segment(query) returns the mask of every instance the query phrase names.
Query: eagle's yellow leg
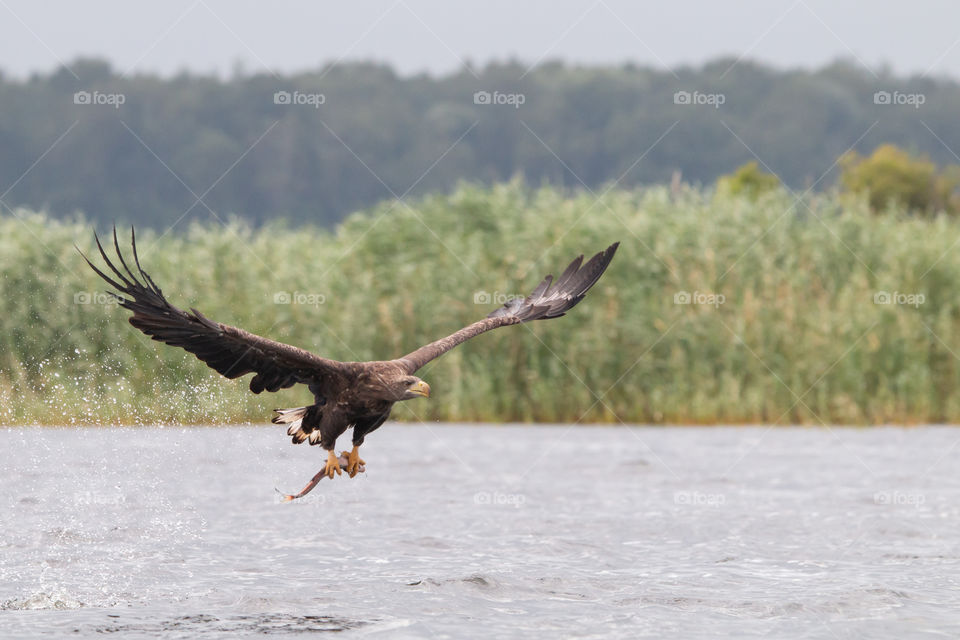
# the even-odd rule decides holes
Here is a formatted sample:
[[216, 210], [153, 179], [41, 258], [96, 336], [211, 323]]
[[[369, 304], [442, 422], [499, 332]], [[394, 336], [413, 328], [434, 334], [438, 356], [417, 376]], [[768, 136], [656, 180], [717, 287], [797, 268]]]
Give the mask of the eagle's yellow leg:
[[345, 451], [341, 454], [349, 459], [346, 468], [350, 478], [354, 477], [358, 473], [360, 465], [365, 465], [365, 461], [359, 457], [359, 447], [354, 445], [352, 451], [348, 452]]
[[334, 474], [340, 475], [342, 473], [338, 457], [333, 450], [328, 451], [328, 459], [324, 468], [324, 472], [329, 478], [333, 478]]

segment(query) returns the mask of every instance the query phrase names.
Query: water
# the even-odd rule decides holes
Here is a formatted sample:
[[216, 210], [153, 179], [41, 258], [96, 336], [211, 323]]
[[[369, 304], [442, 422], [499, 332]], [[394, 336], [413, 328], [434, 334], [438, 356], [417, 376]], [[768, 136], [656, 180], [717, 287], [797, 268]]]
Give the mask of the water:
[[366, 475], [323, 482], [300, 503], [281, 504], [273, 487], [295, 492], [323, 465], [320, 448], [290, 445], [279, 427], [82, 429], [17, 428], [0, 431], [0, 638], [122, 635], [147, 638], [233, 638], [267, 634], [373, 636], [394, 638], [477, 637], [875, 638], [960, 637], [960, 481], [956, 472], [960, 430], [934, 427], [909, 429], [626, 428], [428, 425], [388, 425], [366, 440]]

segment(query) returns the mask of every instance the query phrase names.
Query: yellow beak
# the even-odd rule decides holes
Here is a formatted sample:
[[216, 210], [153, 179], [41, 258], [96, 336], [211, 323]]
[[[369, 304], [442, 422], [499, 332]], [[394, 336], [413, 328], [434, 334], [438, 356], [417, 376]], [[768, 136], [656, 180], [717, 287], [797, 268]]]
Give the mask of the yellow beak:
[[410, 392], [423, 397], [430, 398], [430, 387], [425, 381], [420, 381], [415, 384], [409, 389]]

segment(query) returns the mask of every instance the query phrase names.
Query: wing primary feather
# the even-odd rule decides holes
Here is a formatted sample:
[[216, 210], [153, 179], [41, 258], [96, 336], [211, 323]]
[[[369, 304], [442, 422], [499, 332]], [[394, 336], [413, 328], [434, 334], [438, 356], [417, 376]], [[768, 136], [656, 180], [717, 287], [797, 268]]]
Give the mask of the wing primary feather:
[[87, 256], [75, 245], [74, 245], [77, 250], [90, 267], [104, 280], [113, 287], [122, 291], [125, 288], [108, 276], [91, 262]]
[[170, 304], [154, 281], [141, 265], [136, 245], [135, 231], [131, 227], [131, 244], [139, 279], [120, 249], [117, 229], [113, 228], [113, 244], [117, 255], [112, 261], [95, 231], [94, 237], [97, 248], [106, 266], [102, 271], [77, 247], [79, 253], [94, 272], [116, 290], [110, 294], [116, 297], [122, 307], [133, 313], [129, 320], [132, 325], [154, 340], [185, 349], [226, 377], [235, 378], [250, 373], [258, 374], [251, 380], [251, 390], [258, 392], [265, 390], [273, 391], [300, 383], [307, 384], [323, 393], [330, 384], [340, 384], [353, 370], [344, 363], [324, 358], [295, 347], [268, 339], [209, 319], [196, 309], [186, 312]]
[[555, 286], [556, 289], [563, 289], [571, 279], [573, 275], [577, 273], [583, 260], [583, 254], [573, 260], [557, 280]]
[[573, 260], [555, 281], [551, 275], [546, 276], [527, 297], [510, 300], [489, 314], [485, 319], [467, 326], [451, 335], [423, 346], [397, 360], [412, 374], [427, 363], [473, 337], [501, 326], [562, 317], [585, 297], [586, 292], [597, 282], [611, 262], [620, 242], [616, 242], [603, 251], [596, 254], [585, 264], [583, 254]]
[[133, 283], [137, 285], [141, 285], [125, 261], [122, 252], [120, 251], [116, 227], [113, 227], [113, 237], [114, 247], [121, 265], [126, 271]]
[[[122, 290], [135, 286], [133, 285], [114, 265], [107, 256], [105, 251], [99, 239], [98, 235], [94, 231], [94, 237], [99, 251], [106, 264], [116, 275], [125, 286], [126, 287], [117, 287]], [[127, 294], [127, 291], [123, 292]]]
[[136, 244], [135, 231], [134, 227], [131, 225], [131, 243], [134, 260], [140, 274], [155, 294], [161, 297], [163, 296], [162, 292], [149, 275], [143, 269], [140, 263]]
[[547, 275], [544, 279], [535, 289], [529, 296], [531, 298], [535, 298], [540, 296], [547, 290], [548, 290], [553, 279], [553, 275]]

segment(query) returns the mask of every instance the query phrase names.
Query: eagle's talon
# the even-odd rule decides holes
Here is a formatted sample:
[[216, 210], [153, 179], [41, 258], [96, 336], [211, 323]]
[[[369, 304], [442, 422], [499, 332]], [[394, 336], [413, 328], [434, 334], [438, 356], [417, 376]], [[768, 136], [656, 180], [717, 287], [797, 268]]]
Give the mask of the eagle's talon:
[[351, 478], [355, 477], [360, 470], [360, 465], [365, 465], [365, 461], [359, 457], [358, 450], [360, 448], [355, 445], [351, 452], [343, 451], [341, 455], [347, 457], [347, 464], [345, 468]]
[[342, 474], [341, 468], [339, 460], [334, 451], [328, 451], [328, 459], [324, 471], [327, 476], [332, 479], [335, 472], [338, 476]]

